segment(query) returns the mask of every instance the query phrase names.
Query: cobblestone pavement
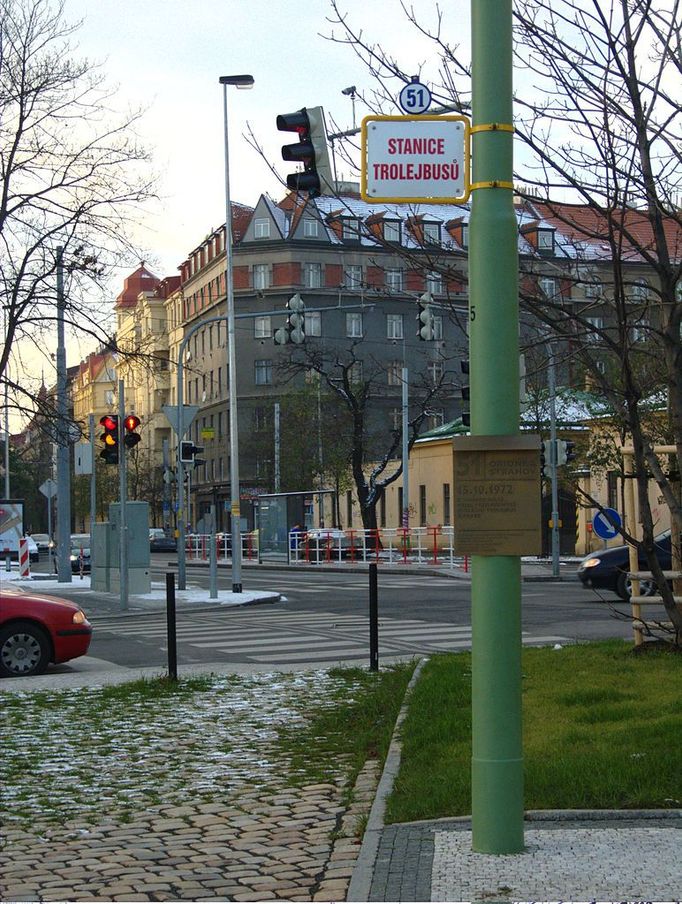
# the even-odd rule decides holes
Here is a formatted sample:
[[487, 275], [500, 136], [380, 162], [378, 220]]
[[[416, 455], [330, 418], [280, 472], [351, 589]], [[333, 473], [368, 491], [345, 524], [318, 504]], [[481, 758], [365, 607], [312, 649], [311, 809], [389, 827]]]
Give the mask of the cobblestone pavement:
[[378, 779], [376, 763], [369, 761], [358, 776], [349, 809], [343, 805], [344, 785], [330, 783], [283, 789], [266, 795], [244, 792], [228, 803], [158, 807], [140, 812], [129, 823], [107, 816], [95, 824], [75, 820], [61, 826], [36, 823], [29, 829], [11, 828], [3, 834], [4, 845], [0, 858], [3, 901], [110, 901], [221, 900], [246, 901], [280, 899], [295, 901], [344, 900], [359, 848], [358, 828], [370, 807]]

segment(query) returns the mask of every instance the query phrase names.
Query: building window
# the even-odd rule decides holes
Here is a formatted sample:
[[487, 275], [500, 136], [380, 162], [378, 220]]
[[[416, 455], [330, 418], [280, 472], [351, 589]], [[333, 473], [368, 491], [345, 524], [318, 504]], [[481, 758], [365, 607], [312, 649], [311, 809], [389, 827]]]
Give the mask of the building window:
[[591, 299], [597, 299], [602, 297], [604, 293], [602, 281], [595, 277], [594, 277], [589, 279], [584, 285], [584, 293], [586, 298]]
[[321, 288], [322, 284], [322, 263], [303, 263], [303, 281], [305, 288], [314, 289]]
[[467, 249], [469, 244], [469, 227], [468, 223], [461, 223], [461, 247]]
[[427, 522], [426, 490], [426, 485], [419, 485], [419, 498], [420, 520], [420, 526], [426, 526]]
[[599, 343], [601, 340], [600, 332], [604, 327], [604, 321], [602, 317], [589, 317], [584, 320], [589, 327], [586, 334], [586, 341], [592, 344]]
[[388, 385], [393, 386], [399, 386], [402, 382], [402, 370], [403, 366], [401, 361], [391, 361], [388, 366]]
[[354, 265], [345, 267], [344, 272], [344, 284], [347, 289], [358, 289], [362, 287], [362, 266]]
[[614, 509], [619, 510], [620, 506], [618, 496], [618, 476], [616, 471], [609, 471], [607, 474], [607, 506]]
[[360, 220], [356, 218], [346, 218], [348, 217], [342, 219], [342, 238], [348, 240], [352, 240], [359, 241], [361, 234], [361, 227]]
[[386, 314], [387, 335], [386, 333], [388, 339], [397, 340], [403, 340], [403, 314]]
[[649, 323], [645, 318], [641, 318], [631, 330], [632, 341], [637, 343], [646, 342], [649, 337], [650, 327]]
[[400, 430], [402, 425], [402, 408], [392, 408], [390, 415], [391, 429], [395, 431], [396, 430]]
[[423, 223], [423, 231], [424, 243], [437, 244], [440, 242], [440, 224], [436, 223]]
[[641, 279], [634, 282], [629, 288], [628, 294], [629, 300], [636, 303], [641, 302], [645, 302], [648, 300], [649, 292], [649, 287], [647, 281], [643, 279]]
[[255, 375], [255, 385], [268, 385], [272, 383], [272, 360], [268, 359], [260, 359], [254, 361]]
[[383, 237], [386, 242], [400, 243], [401, 235], [401, 229], [399, 221], [384, 221], [383, 226]]
[[253, 430], [265, 430], [267, 426], [267, 409], [261, 406], [256, 406], [253, 410]]
[[219, 398], [222, 394], [222, 367], [218, 367], [217, 378], [217, 392]]
[[257, 218], [254, 223], [254, 238], [270, 238], [270, 220], [263, 218]]
[[351, 384], [357, 384], [362, 383], [363, 379], [363, 361], [355, 361], [348, 371]]
[[451, 525], [451, 507], [450, 484], [446, 482], [443, 486], [443, 525]]
[[554, 249], [554, 231], [550, 229], [538, 229], [537, 233], [538, 251], [546, 253], [553, 253]]
[[253, 288], [257, 290], [265, 289], [270, 287], [270, 270], [268, 264], [258, 264], [253, 266]]
[[403, 270], [398, 268], [387, 268], [385, 271], [385, 284], [388, 289], [394, 291], [403, 291]]
[[432, 271], [426, 274], [426, 291], [435, 294], [442, 294], [443, 290], [443, 281], [442, 274], [434, 271]]
[[444, 412], [441, 410], [431, 410], [428, 420], [429, 422], [429, 429], [434, 430], [444, 425]]
[[363, 334], [363, 316], [361, 312], [346, 313], [346, 336], [349, 338], [362, 338]]
[[442, 360], [437, 360], [429, 363], [428, 365], [428, 369], [431, 381], [434, 386], [438, 385], [444, 376], [444, 364]]
[[432, 319], [433, 335], [434, 340], [443, 340], [443, 316], [435, 314]]
[[319, 223], [316, 219], [309, 217], [305, 217], [303, 220], [303, 233], [305, 238], [316, 238], [319, 234]]
[[304, 332], [306, 336], [315, 337], [321, 337], [321, 312], [305, 312], [305, 319]]
[[268, 339], [272, 337], [271, 315], [264, 315], [262, 316], [257, 316], [254, 320], [254, 339]]
[[554, 299], [558, 294], [558, 286], [556, 278], [544, 277], [539, 280], [539, 286], [543, 294], [549, 299]]

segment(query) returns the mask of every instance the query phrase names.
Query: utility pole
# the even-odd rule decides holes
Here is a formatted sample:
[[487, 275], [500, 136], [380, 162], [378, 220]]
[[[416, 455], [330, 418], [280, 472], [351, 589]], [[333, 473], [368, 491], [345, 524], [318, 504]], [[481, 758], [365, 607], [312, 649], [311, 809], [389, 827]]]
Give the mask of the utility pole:
[[[513, 202], [512, 0], [475, 0], [471, 3], [472, 25], [472, 155], [473, 167], [469, 265], [470, 313], [471, 433], [478, 436], [519, 435], [518, 255], [517, 224]], [[519, 556], [474, 555], [472, 559], [472, 845], [475, 852], [502, 854], [523, 852], [523, 768], [521, 722], [521, 577]]]
[[403, 495], [402, 528], [409, 528], [409, 417], [408, 394], [409, 391], [408, 382], [409, 375], [407, 367], [403, 367], [401, 372], [402, 388], [402, 481]]
[[275, 493], [279, 493], [281, 484], [280, 479], [280, 445], [281, 441], [280, 432], [280, 403], [275, 401], [274, 408], [274, 441], [275, 445], [274, 452], [274, 489]]
[[[96, 521], [96, 469], [95, 446], [95, 421], [94, 414], [89, 414], [88, 423], [90, 452], [92, 464], [90, 487], [90, 533], [92, 538], [93, 527]], [[92, 539], [91, 540], [91, 561], [95, 560], [92, 554], [93, 550]]]
[[63, 247], [56, 248], [57, 302], [57, 349], [56, 358], [57, 380], [57, 422], [55, 433], [57, 445], [57, 562], [59, 583], [72, 583], [71, 556], [71, 523], [69, 448], [67, 397], [67, 383], [64, 318], [65, 305], [63, 267]]
[[557, 578], [560, 574], [560, 536], [559, 527], [557, 437], [556, 408], [556, 374], [553, 348], [551, 342], [547, 342], [548, 358], [548, 384], [550, 408], [550, 455], [549, 459], [552, 509], [551, 518], [552, 523], [551, 534], [552, 574]]
[[119, 496], [120, 518], [119, 547], [119, 583], [120, 609], [124, 611], [128, 609], [129, 598], [128, 587], [128, 532], [126, 514], [127, 488], [127, 471], [124, 421], [125, 415], [124, 380], [118, 380], [118, 437], [119, 459]]

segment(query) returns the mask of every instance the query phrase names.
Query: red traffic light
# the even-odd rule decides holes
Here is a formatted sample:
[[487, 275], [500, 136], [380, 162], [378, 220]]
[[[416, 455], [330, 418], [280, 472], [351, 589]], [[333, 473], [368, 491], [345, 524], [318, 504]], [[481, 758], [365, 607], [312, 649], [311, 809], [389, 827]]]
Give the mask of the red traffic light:
[[135, 415], [127, 415], [124, 421], [125, 430], [129, 431], [133, 431], [137, 429], [141, 422], [139, 417]]
[[100, 420], [100, 424], [105, 430], [110, 431], [116, 431], [118, 426], [118, 420], [117, 416], [109, 415], [104, 415]]
[[133, 414], [125, 416], [124, 423], [126, 434], [124, 438], [124, 443], [127, 448], [132, 448], [140, 442], [141, 438], [139, 434], [135, 431], [141, 422], [139, 417]]

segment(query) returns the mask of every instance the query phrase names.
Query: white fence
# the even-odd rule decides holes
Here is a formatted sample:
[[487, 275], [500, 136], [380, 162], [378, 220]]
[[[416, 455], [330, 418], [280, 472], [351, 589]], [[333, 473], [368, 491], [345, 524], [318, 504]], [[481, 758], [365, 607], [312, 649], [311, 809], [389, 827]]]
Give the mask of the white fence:
[[[378, 562], [384, 565], [412, 564], [442, 566], [468, 571], [468, 558], [456, 555], [454, 551], [454, 530], [452, 526], [368, 530], [312, 529], [306, 532], [290, 531], [288, 538], [289, 562], [303, 566], [309, 564], [317, 565], [360, 562]], [[211, 535], [189, 535], [186, 545], [186, 555], [189, 560], [209, 560]], [[259, 562], [259, 542], [258, 531], [242, 534], [242, 559], [247, 562]], [[218, 561], [229, 559], [231, 554], [231, 539], [229, 534], [219, 534], [215, 537]]]

